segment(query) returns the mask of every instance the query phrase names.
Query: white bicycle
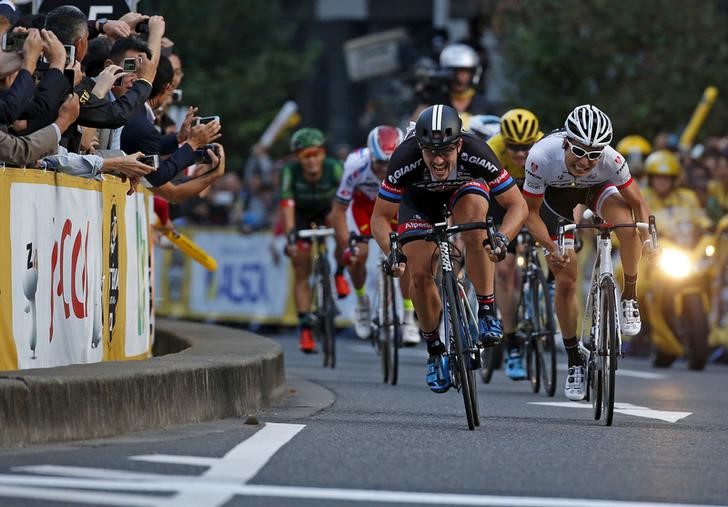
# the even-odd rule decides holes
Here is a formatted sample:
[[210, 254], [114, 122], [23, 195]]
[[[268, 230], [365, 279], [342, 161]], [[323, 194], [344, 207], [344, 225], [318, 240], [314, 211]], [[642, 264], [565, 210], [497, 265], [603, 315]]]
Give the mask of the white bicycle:
[[561, 255], [565, 253], [564, 237], [566, 233], [578, 229], [594, 229], [598, 231], [596, 254], [582, 324], [581, 341], [589, 351], [586, 370], [587, 378], [587, 401], [591, 401], [595, 420], [601, 420], [607, 426], [612, 425], [615, 393], [615, 376], [617, 368], [618, 357], [622, 357], [617, 291], [611, 255], [612, 251], [611, 232], [619, 228], [635, 228], [649, 231], [652, 249], [657, 248], [657, 239], [654, 215], [649, 217], [649, 223], [640, 222], [620, 224], [606, 223], [589, 210], [584, 213], [584, 218], [593, 220], [593, 224], [567, 224], [562, 220], [559, 225], [557, 242]]

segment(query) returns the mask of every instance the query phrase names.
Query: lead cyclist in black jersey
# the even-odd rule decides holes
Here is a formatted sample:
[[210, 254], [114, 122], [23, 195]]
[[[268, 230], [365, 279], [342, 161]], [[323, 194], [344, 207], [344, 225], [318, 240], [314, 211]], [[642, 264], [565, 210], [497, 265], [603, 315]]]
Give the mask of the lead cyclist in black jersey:
[[[513, 179], [501, 166], [493, 151], [475, 135], [461, 132], [462, 122], [456, 111], [449, 106], [438, 104], [425, 109], [417, 118], [414, 135], [404, 140], [390, 158], [387, 175], [380, 186], [371, 221], [373, 235], [382, 250], [388, 254], [392, 219], [398, 216], [398, 232], [431, 228], [435, 223], [444, 221], [443, 204], [451, 211], [452, 223], [457, 224], [486, 220], [491, 194], [506, 210], [501, 229], [495, 236], [496, 251], [482, 245], [487, 235], [483, 229], [461, 233], [466, 249], [466, 271], [476, 291], [479, 305], [478, 320], [480, 343], [484, 346], [498, 345], [502, 337], [502, 327], [496, 315], [494, 296], [494, 278], [486, 275], [485, 264], [488, 255], [493, 261], [502, 260], [511, 237], [518, 233], [528, 214], [526, 203]], [[389, 267], [394, 276], [402, 276], [406, 267], [410, 274], [410, 289], [421, 333], [427, 342], [428, 354], [426, 382], [434, 392], [446, 392], [450, 386], [448, 357], [439, 334], [441, 303], [438, 288], [435, 283], [432, 263], [436, 248], [436, 244], [419, 240], [403, 245], [404, 258]]]

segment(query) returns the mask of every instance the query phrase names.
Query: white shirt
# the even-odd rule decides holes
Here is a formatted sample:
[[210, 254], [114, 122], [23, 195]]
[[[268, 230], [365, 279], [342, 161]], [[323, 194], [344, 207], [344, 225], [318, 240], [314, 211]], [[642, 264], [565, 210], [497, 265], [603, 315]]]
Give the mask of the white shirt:
[[378, 193], [381, 181], [374, 173], [372, 169], [372, 163], [368, 148], [361, 148], [350, 153], [344, 163], [344, 172], [336, 194], [336, 201], [342, 204], [347, 204], [353, 199], [366, 199], [373, 202], [376, 198]]
[[538, 197], [543, 196], [547, 187], [568, 188], [586, 188], [606, 182], [614, 184], [618, 189], [624, 188], [633, 181], [628, 165], [624, 157], [610, 146], [606, 147], [595, 167], [584, 176], [576, 177], [569, 173], [565, 161], [565, 151], [563, 144], [566, 132], [556, 132], [545, 137], [536, 143], [530, 150], [525, 167], [526, 177], [523, 190], [525, 196]]

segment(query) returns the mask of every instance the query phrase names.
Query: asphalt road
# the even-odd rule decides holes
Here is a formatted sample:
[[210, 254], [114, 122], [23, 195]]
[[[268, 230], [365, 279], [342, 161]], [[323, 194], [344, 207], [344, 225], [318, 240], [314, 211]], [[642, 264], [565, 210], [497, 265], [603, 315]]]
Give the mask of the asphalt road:
[[107, 440], [38, 447], [0, 454], [0, 506], [136, 505], [206, 507], [248, 505], [464, 505], [565, 506], [728, 504], [728, 367], [711, 365], [703, 372], [690, 372], [679, 362], [670, 370], [653, 370], [644, 359], [622, 360], [616, 386], [618, 408], [612, 427], [605, 427], [591, 417], [590, 404], [568, 402], [562, 395], [564, 370], [560, 370], [556, 397], [533, 394], [526, 382], [512, 382], [497, 370], [490, 385], [479, 384], [481, 427], [468, 431], [459, 393], [431, 394], [424, 382], [425, 348], [403, 350], [399, 386], [383, 385], [374, 351], [368, 344], [345, 338], [339, 340], [337, 369], [323, 369], [320, 356], [303, 356], [297, 349], [294, 335], [274, 337], [284, 346], [289, 384], [289, 399], [252, 420], [235, 419], [137, 434]]

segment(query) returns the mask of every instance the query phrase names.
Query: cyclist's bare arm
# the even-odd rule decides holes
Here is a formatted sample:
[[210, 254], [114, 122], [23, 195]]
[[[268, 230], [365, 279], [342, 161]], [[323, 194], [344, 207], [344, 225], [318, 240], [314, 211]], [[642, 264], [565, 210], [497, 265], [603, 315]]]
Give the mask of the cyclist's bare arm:
[[497, 201], [506, 211], [501, 225], [498, 229], [510, 239], [514, 239], [527, 219], [529, 214], [529, 209], [520, 190], [514, 185], [504, 192], [495, 197]]
[[527, 195], [525, 198], [529, 213], [526, 222], [526, 226], [535, 240], [543, 246], [552, 254], [558, 253], [557, 245], [551, 239], [547, 228], [540, 216], [540, 209], [543, 202], [543, 196], [533, 197]]
[[295, 204], [292, 199], [281, 206], [281, 212], [283, 224], [283, 229], [285, 233], [287, 233], [293, 230], [295, 226]]
[[333, 228], [335, 229], [335, 233], [337, 244], [342, 250], [346, 249], [348, 246], [349, 234], [346, 217], [346, 211], [349, 206], [336, 201], [334, 201], [332, 206], [331, 217]]
[[391, 221], [398, 216], [399, 203], [393, 203], [382, 199], [378, 197], [375, 202], [375, 204], [371, 219], [372, 234], [382, 251], [388, 255], [390, 251], [389, 240], [389, 234], [392, 230]]

